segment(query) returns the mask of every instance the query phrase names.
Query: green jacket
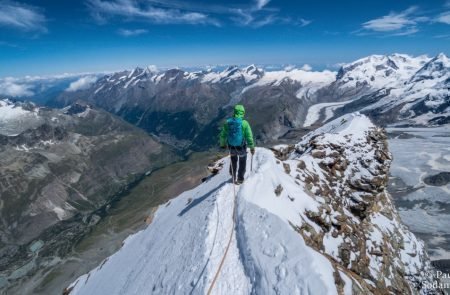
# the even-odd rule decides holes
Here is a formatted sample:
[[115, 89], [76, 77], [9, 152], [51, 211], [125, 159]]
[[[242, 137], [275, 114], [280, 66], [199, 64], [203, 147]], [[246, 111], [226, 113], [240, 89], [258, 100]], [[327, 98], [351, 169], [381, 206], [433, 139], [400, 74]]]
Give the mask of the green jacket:
[[[234, 117], [242, 119], [242, 123], [243, 135], [246, 143], [249, 148], [253, 148], [255, 147], [254, 142], [252, 131], [248, 121], [244, 120], [243, 118], [245, 114], [245, 110], [243, 106], [241, 105], [236, 105], [234, 108]], [[222, 147], [226, 147], [227, 145], [228, 131], [228, 126], [227, 122], [225, 122], [221, 130], [219, 137], [220, 141], [220, 146]]]

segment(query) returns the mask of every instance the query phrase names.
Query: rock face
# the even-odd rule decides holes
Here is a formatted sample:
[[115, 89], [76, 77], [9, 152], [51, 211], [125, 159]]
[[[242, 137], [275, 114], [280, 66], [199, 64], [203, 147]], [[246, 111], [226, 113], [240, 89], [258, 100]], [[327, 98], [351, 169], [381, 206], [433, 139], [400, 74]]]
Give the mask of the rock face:
[[[432, 269], [422, 241], [420, 241], [403, 225], [386, 189], [391, 158], [384, 130], [373, 125], [363, 115], [351, 115], [332, 122], [305, 137], [296, 147], [296, 151], [288, 162], [297, 169], [292, 172], [300, 183], [305, 185], [312, 197], [321, 204], [318, 211], [305, 212], [309, 221], [300, 226], [294, 226], [309, 246], [327, 255], [338, 269], [345, 268], [347, 274], [354, 280], [353, 291], [357, 294], [410, 294], [424, 291], [423, 284], [431, 279], [430, 273]], [[312, 221], [316, 226], [311, 226]]]
[[139, 180], [148, 171], [166, 164], [171, 160], [172, 152], [147, 134], [122, 120], [104, 111], [96, 110], [86, 105], [73, 105], [61, 110], [48, 109], [9, 101], [0, 101], [0, 113], [2, 108], [9, 108], [15, 113], [0, 123], [0, 130], [5, 130], [0, 136], [0, 277], [15, 279], [33, 269], [24, 270], [21, 275], [13, 274], [13, 270], [33, 261], [35, 252], [39, 250], [45, 256], [49, 256], [56, 251], [61, 255], [79, 238], [79, 234], [98, 221], [99, 216], [91, 213], [110, 202], [113, 197], [132, 183]]

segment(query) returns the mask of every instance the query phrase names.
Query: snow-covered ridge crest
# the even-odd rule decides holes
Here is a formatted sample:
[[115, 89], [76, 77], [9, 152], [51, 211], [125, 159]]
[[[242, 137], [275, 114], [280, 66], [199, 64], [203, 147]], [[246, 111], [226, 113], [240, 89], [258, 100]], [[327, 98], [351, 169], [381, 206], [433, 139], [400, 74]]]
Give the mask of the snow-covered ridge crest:
[[[114, 87], [120, 87], [127, 88], [138, 85], [140, 83], [148, 82], [158, 84], [162, 81], [169, 80], [168, 82], [185, 80], [188, 81], [193, 80], [197, 80], [202, 83], [210, 84], [221, 83], [241, 82], [248, 85], [260, 86], [270, 84], [279, 84], [285, 80], [289, 80], [295, 82], [299, 82], [304, 86], [312, 85], [316, 87], [326, 85], [334, 81], [336, 77], [336, 73], [328, 70], [320, 71], [312, 71], [301, 69], [293, 69], [281, 71], [267, 71], [255, 65], [251, 65], [244, 67], [230, 66], [221, 71], [216, 71], [211, 69], [207, 70], [190, 72], [179, 69], [171, 69], [159, 72], [146, 70], [139, 68], [134, 69], [131, 71], [125, 71], [116, 73], [106, 76], [98, 81], [98, 83], [94, 85], [96, 94], [101, 91], [106, 91]], [[105, 82], [111, 86], [104, 86]]]
[[[391, 158], [383, 130], [373, 125], [367, 117], [359, 114], [351, 114], [335, 120], [307, 136], [295, 146], [277, 146], [274, 152], [258, 147], [253, 164], [253, 171], [247, 173], [245, 183], [237, 188], [237, 213], [236, 227], [232, 227], [233, 189], [227, 169], [223, 169], [208, 181], [168, 202], [158, 209], [150, 226], [126, 240], [122, 249], [107, 259], [98, 267], [74, 282], [68, 289], [73, 294], [131, 294], [151, 292], [157, 294], [203, 294], [208, 289], [223, 255], [229, 235], [233, 234], [232, 245], [214, 289], [213, 294], [265, 294], [270, 290], [283, 294], [310, 294], [313, 289], [315, 294], [390, 294], [416, 294], [427, 292], [421, 284], [429, 279], [430, 264], [422, 243], [402, 224], [385, 188]], [[221, 160], [226, 168], [229, 160], [225, 158]]]

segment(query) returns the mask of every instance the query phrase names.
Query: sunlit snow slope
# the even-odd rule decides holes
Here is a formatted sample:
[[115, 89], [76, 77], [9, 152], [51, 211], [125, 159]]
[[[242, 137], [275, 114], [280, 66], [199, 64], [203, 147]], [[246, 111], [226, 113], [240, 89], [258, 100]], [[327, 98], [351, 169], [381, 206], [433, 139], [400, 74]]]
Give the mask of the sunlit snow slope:
[[[224, 168], [218, 174], [196, 188], [186, 192], [159, 208], [151, 225], [126, 240], [122, 249], [107, 259], [100, 266], [73, 282], [71, 294], [203, 294], [207, 292], [220, 263], [231, 232], [233, 236], [231, 246], [212, 293], [219, 294], [349, 294], [355, 292], [372, 293], [376, 290], [399, 292], [420, 292], [416, 283], [427, 279], [425, 273], [429, 268], [429, 262], [422, 244], [401, 223], [383, 185], [390, 159], [382, 138], [376, 138], [380, 132], [364, 115], [352, 114], [330, 123], [304, 138], [297, 146], [285, 147], [289, 152], [277, 157], [269, 150], [258, 147], [253, 163], [253, 171], [248, 171], [245, 183], [237, 188], [237, 212], [236, 225], [233, 232], [233, 188], [228, 171], [228, 159], [224, 159]], [[342, 171], [337, 166], [332, 175], [323, 164], [330, 163], [337, 155], [346, 161]], [[375, 172], [380, 173], [379, 185], [370, 186]], [[375, 160], [375, 154], [386, 153], [386, 158]], [[369, 187], [363, 191], [358, 185], [365, 187], [367, 181]], [[332, 150], [335, 144], [341, 153]]]

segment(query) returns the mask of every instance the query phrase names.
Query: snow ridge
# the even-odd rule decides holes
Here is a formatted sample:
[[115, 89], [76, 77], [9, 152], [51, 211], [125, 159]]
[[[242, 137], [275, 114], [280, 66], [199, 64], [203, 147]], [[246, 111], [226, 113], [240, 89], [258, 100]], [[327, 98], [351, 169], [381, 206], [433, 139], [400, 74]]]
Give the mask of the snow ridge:
[[[230, 249], [212, 294], [327, 294], [350, 293], [356, 290], [366, 294], [381, 290], [387, 292], [407, 292], [420, 287], [412, 283], [425, 280], [429, 263], [422, 244], [402, 225], [383, 185], [390, 161], [382, 130], [376, 128], [366, 116], [354, 113], [334, 121], [308, 135], [296, 146], [278, 146], [275, 152], [259, 147], [254, 158], [254, 170], [246, 174], [246, 182], [237, 190], [237, 220]], [[217, 175], [195, 188], [160, 206], [151, 225], [126, 240], [122, 249], [107, 259], [98, 267], [75, 281], [69, 288], [72, 294], [204, 294], [208, 289], [223, 255], [232, 228], [233, 188], [227, 169], [222, 169]], [[226, 158], [221, 160], [226, 168], [229, 163]], [[392, 259], [384, 262], [383, 253]], [[353, 241], [349, 232], [359, 239]], [[375, 172], [381, 176], [374, 177]]]

